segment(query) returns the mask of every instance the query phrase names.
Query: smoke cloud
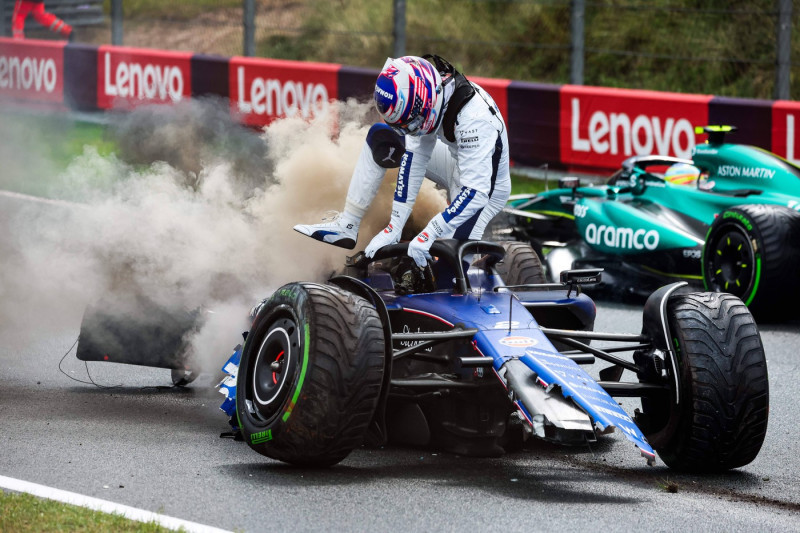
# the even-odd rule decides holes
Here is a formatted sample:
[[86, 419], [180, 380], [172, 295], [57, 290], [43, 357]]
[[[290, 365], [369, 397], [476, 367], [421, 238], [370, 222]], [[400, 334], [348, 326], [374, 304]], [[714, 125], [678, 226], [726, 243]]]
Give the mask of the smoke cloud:
[[[77, 326], [85, 305], [124, 309], [124, 318], [133, 324], [147, 321], [123, 304], [135, 294], [170, 312], [178, 314], [201, 309], [205, 325], [189, 339], [202, 369], [217, 370], [246, 327], [248, 309], [282, 285], [292, 281], [323, 281], [342, 268], [346, 256], [355, 253], [320, 243], [291, 230], [294, 224], [316, 222], [329, 210], [343, 208], [348, 183], [371, 120], [371, 107], [350, 102], [332, 105], [333, 113], [310, 121], [294, 118], [276, 121], [259, 134], [242, 128], [229, 118], [227, 104], [210, 100], [190, 102], [171, 107], [146, 107], [133, 111], [112, 128], [119, 150], [111, 156], [101, 156], [89, 146], [70, 165], [50, 191], [51, 196], [69, 201], [32, 201], [0, 194], [0, 265], [0, 329], [13, 330], [17, 339], [46, 335], [48, 328]], [[357, 249], [362, 249], [388, 221], [396, 171], [389, 171], [376, 200], [362, 222]], [[442, 194], [425, 183], [410, 224], [410, 231], [419, 231], [445, 204]], [[7, 187], [0, 172], [0, 188]]]

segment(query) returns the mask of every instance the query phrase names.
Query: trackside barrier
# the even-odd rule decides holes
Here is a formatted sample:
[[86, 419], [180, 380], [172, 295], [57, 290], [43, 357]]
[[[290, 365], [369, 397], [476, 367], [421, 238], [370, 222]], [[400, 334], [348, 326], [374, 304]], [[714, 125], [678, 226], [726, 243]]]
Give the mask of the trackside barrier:
[[[51, 109], [88, 111], [123, 110], [142, 104], [177, 102], [189, 98], [211, 95], [229, 99], [232, 115], [249, 126], [261, 127], [283, 116], [311, 117], [325, 110], [332, 99], [369, 101], [378, 71], [334, 64], [237, 57], [223, 57], [177, 52], [109, 46], [95, 46], [29, 39], [18, 41], [0, 37], [0, 104], [37, 106]], [[706, 139], [694, 134], [694, 126], [709, 124], [734, 124], [740, 129], [731, 140], [764, 148], [795, 162], [800, 158], [800, 135], [796, 133], [800, 119], [800, 103], [793, 101], [772, 101], [625, 89], [531, 83], [508, 80], [470, 77], [491, 93], [507, 122], [512, 162], [523, 165], [544, 165], [569, 170], [606, 171], [615, 169], [629, 155], [656, 154], [689, 157], [695, 144]]]

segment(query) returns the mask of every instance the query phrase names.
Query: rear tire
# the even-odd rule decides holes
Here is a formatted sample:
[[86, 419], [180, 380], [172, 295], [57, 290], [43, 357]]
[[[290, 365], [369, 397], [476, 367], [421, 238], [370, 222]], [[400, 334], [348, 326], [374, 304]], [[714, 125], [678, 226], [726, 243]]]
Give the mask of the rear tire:
[[506, 285], [514, 285], [539, 284], [546, 283], [546, 280], [543, 267], [539, 257], [530, 244], [516, 241], [506, 241], [500, 243], [506, 252], [504, 261], [496, 265], [496, 269]]
[[339, 462], [361, 443], [379, 401], [383, 376], [385, 350], [383, 329], [375, 308], [364, 299], [337, 287], [310, 283], [291, 283], [276, 291], [258, 312], [243, 348], [237, 386], [237, 417], [245, 441], [260, 454], [292, 464], [304, 466], [329, 466]]
[[666, 396], [660, 401], [642, 402], [647, 425], [642, 427], [648, 439], [666, 465], [673, 469], [694, 473], [723, 471], [748, 464], [757, 456], [766, 435], [769, 402], [767, 366], [763, 346], [753, 317], [741, 300], [729, 294], [713, 293], [692, 293], [671, 298], [668, 307], [669, 326], [678, 357], [681, 388], [679, 406]]
[[800, 296], [800, 280], [795, 270], [800, 262], [800, 213], [787, 207], [767, 204], [749, 204], [729, 208], [723, 211], [712, 224], [707, 236], [702, 259], [704, 284], [708, 290], [731, 293], [740, 298], [748, 305], [752, 313], [760, 319], [769, 320], [783, 318], [789, 313], [797, 313], [796, 309], [778, 304], [788, 296]]

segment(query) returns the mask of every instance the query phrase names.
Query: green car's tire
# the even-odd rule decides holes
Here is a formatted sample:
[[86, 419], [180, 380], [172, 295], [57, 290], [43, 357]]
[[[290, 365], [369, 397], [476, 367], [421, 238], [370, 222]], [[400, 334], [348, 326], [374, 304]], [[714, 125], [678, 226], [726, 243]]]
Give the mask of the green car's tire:
[[709, 229], [702, 258], [704, 284], [707, 290], [732, 293], [742, 299], [757, 318], [767, 320], [784, 318], [789, 314], [796, 314], [800, 306], [788, 305], [789, 301], [800, 296], [800, 277], [795, 273], [800, 260], [800, 213], [787, 207], [767, 204], [747, 204], [726, 209], [718, 216]]
[[764, 350], [756, 324], [751, 314], [740, 299], [729, 294], [708, 292], [687, 294], [671, 298], [668, 307], [668, 320], [674, 347], [677, 353], [681, 386], [678, 405], [668, 398], [642, 400], [643, 412], [637, 414], [637, 420], [649, 441], [666, 465], [677, 470], [696, 473], [724, 471], [746, 465], [755, 459], [763, 443], [767, 429], [769, 405], [767, 365]]
[[546, 279], [541, 261], [539, 257], [530, 244], [516, 241], [505, 241], [500, 243], [504, 248], [506, 253], [503, 262], [497, 264], [496, 269], [506, 285], [513, 285], [536, 284], [546, 283]]
[[361, 443], [378, 404], [383, 376], [385, 351], [383, 328], [375, 308], [364, 299], [337, 287], [310, 283], [290, 283], [277, 290], [258, 312], [245, 343], [238, 373], [236, 403], [238, 420], [245, 442], [258, 453], [292, 464], [304, 466], [329, 466], [339, 462]]

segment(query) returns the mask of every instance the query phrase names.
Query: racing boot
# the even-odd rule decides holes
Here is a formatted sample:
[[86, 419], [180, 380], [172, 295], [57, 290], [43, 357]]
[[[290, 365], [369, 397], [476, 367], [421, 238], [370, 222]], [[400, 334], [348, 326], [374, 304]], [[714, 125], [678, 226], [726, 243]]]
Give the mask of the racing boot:
[[345, 212], [341, 213], [333, 211], [328, 213], [321, 223], [306, 225], [301, 224], [295, 225], [293, 229], [298, 232], [311, 237], [317, 240], [347, 249], [354, 249], [358, 236], [359, 220]]

